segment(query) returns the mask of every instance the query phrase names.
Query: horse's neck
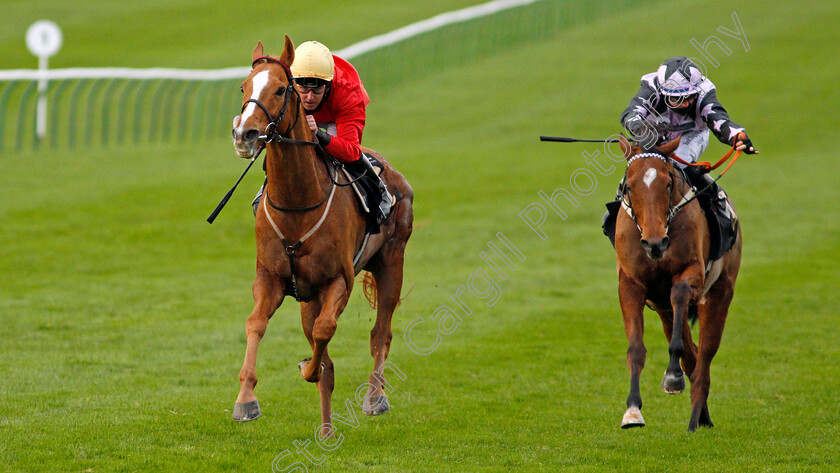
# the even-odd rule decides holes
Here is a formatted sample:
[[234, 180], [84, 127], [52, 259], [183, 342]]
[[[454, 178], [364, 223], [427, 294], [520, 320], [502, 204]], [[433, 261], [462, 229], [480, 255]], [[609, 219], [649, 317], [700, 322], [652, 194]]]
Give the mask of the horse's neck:
[[[324, 182], [327, 178], [324, 167], [318, 163], [318, 158], [313, 146], [298, 144], [291, 144], [277, 141], [269, 144], [266, 151], [267, 188], [271, 201], [279, 206], [290, 208], [299, 208], [311, 206], [319, 202], [324, 196], [325, 186]], [[300, 120], [287, 138], [298, 140], [308, 140], [309, 136], [305, 128], [306, 120]]]

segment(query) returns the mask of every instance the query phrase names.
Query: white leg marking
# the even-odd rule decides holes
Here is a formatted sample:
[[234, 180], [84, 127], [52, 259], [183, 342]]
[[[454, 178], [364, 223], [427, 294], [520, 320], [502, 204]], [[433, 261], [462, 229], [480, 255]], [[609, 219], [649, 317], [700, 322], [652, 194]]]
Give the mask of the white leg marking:
[[657, 170], [654, 168], [650, 168], [645, 174], [643, 178], [643, 181], [647, 186], [649, 188], [653, 181], [656, 179], [657, 175]]
[[[265, 70], [255, 75], [252, 81], [252, 94], [250, 98], [258, 100], [269, 79], [269, 71]], [[242, 126], [250, 117], [254, 112], [256, 108], [256, 103], [250, 102], [246, 107], [241, 116], [237, 130], [240, 135], [243, 131]]]

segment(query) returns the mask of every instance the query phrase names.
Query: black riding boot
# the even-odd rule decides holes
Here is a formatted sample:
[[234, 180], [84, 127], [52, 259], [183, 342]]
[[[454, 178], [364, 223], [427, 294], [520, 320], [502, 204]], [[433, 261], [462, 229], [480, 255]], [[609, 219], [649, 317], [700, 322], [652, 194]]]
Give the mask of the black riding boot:
[[378, 209], [376, 217], [376, 222], [379, 226], [387, 219], [390, 213], [392, 204], [391, 196], [384, 181], [377, 174], [372, 164], [364, 153], [359, 160], [363, 166], [367, 174], [378, 181], [378, 189], [380, 193], [380, 200], [378, 205]]
[[610, 202], [606, 203], [607, 210], [602, 218], [602, 228], [603, 232], [610, 240], [613, 245], [615, 244], [615, 231], [617, 215], [621, 206], [620, 202], [623, 198], [623, 193], [625, 182], [623, 177], [617, 188], [615, 200]]
[[252, 200], [252, 205], [254, 214], [255, 216], [262, 196], [267, 182], [267, 177], [266, 179], [261, 187], [258, 191], [253, 201]]
[[[623, 177], [619, 183], [614, 201], [606, 203], [608, 209], [602, 218], [602, 228], [606, 230], [607, 222], [610, 220], [612, 212], [610, 210], [611, 205], [614, 202], [619, 202], [623, 199], [624, 179]], [[614, 222], [614, 214], [612, 219]]]
[[711, 176], [707, 172], [696, 166], [689, 166], [684, 169], [691, 185], [695, 187], [695, 191], [701, 204], [705, 204], [707, 208], [724, 217], [729, 218], [726, 206], [726, 195]]

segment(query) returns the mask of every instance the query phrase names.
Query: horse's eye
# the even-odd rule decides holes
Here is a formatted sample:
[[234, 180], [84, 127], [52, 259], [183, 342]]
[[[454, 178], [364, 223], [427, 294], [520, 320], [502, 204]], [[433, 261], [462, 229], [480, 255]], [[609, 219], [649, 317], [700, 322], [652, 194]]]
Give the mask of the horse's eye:
[[243, 93], [244, 93], [244, 86], [240, 86], [240, 92]]
[[280, 86], [276, 92], [276, 95], [282, 95], [285, 93], [286, 89], [286, 87], [285, 86]]

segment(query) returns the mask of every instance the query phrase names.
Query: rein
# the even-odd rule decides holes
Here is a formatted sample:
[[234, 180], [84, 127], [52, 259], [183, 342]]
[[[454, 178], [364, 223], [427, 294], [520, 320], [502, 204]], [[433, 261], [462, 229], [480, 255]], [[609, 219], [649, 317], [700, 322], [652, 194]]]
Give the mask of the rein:
[[735, 152], [735, 145], [733, 142], [732, 148], [719, 160], [713, 165], [709, 162], [703, 161], [704, 162], [691, 163], [686, 161], [674, 154], [669, 157], [679, 163], [687, 166], [700, 167], [704, 168], [707, 172], [710, 171], [715, 170], [732, 157], [732, 160], [720, 175], [719, 177], [725, 174], [734, 163], [738, 159], [742, 152], [742, 150], [738, 150], [733, 157], [732, 156], [733, 152]]
[[733, 158], [726, 167], [713, 182], [709, 184], [697, 193], [693, 187], [673, 209], [669, 213], [669, 221], [675, 216], [677, 212], [687, 205], [699, 195], [705, 192], [715, 183], [728, 171], [741, 155], [742, 150], [738, 150], [733, 157], [732, 155], [735, 150], [734, 142], [732, 148], [713, 166], [706, 162], [696, 163], [687, 163], [673, 154], [671, 158], [678, 162], [694, 166], [704, 166], [708, 165], [707, 170], [710, 171], [716, 169], [731, 157]]

